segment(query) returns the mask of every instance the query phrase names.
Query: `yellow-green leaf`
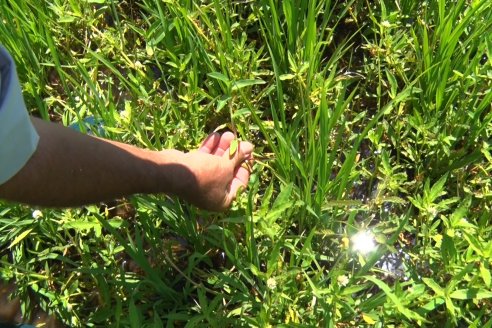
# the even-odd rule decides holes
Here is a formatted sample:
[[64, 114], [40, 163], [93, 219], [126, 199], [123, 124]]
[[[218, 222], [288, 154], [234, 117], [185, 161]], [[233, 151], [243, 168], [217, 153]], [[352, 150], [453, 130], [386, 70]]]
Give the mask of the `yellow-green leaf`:
[[368, 324], [372, 325], [376, 323], [376, 322], [372, 317], [368, 315], [363, 313], [362, 316], [363, 320]]
[[152, 47], [147, 45], [146, 50], [148, 56], [151, 57], [154, 55], [154, 51]]
[[237, 139], [236, 139], [232, 140], [232, 141], [230, 145], [229, 152], [229, 156], [232, 157], [233, 157], [236, 152], [238, 148], [239, 143]]
[[491, 274], [489, 270], [484, 264], [485, 263], [480, 263], [480, 274], [484, 282], [488, 288], [490, 288], [492, 279], [491, 278]]
[[23, 232], [14, 239], [10, 245], [9, 248], [11, 248], [22, 241], [33, 229], [32, 227], [31, 229], [27, 229], [27, 230]]
[[284, 80], [290, 80], [296, 77], [295, 76], [294, 74], [283, 74], [279, 76], [279, 79], [283, 81]]

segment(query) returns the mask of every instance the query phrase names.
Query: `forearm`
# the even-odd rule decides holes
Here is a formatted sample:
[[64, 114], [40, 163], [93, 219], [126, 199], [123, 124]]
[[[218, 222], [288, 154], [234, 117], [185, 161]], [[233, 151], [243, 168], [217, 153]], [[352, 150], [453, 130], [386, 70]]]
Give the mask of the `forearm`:
[[176, 164], [181, 156], [177, 151], [168, 151], [160, 156], [156, 156], [155, 152], [120, 143], [84, 135], [61, 126], [33, 118], [33, 123], [40, 137], [38, 148], [31, 158], [21, 171], [0, 187], [0, 198], [35, 205], [53, 207], [62, 207], [75, 206], [98, 202], [136, 193], [147, 193], [162, 192], [173, 193], [175, 188], [174, 176], [186, 174]]

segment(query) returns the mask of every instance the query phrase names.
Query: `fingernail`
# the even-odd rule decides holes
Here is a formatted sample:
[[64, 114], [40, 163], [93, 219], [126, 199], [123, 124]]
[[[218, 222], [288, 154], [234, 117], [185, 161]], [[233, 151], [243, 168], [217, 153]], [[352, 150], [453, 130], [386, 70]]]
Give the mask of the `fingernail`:
[[254, 148], [254, 145], [249, 142], [245, 141], [242, 141], [241, 144], [241, 148], [243, 152], [245, 155], [249, 155], [253, 152]]

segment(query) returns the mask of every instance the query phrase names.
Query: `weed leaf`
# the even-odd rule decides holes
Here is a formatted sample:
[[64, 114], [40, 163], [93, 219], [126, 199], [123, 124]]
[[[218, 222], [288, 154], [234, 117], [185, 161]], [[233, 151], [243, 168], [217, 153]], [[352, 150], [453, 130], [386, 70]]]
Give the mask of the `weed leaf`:
[[244, 79], [246, 80], [241, 80], [235, 81], [233, 86], [232, 89], [233, 91], [237, 90], [250, 86], [254, 85], [258, 85], [265, 84], [266, 82], [262, 80], [250, 79]]

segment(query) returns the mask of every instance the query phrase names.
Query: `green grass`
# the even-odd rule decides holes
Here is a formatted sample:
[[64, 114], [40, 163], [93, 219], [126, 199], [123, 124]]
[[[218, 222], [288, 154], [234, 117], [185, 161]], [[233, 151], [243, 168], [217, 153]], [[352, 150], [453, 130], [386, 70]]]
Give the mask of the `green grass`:
[[[135, 196], [129, 200], [134, 211], [116, 211], [99, 206], [62, 210], [42, 210], [42, 217], [35, 219], [30, 208], [4, 203], [0, 205], [0, 279], [15, 280], [26, 312], [29, 308], [28, 293], [34, 293], [37, 303], [70, 326], [129, 326], [133, 327], [216, 326], [436, 327], [492, 327], [492, 228], [491, 221], [492, 175], [492, 92], [492, 3], [487, 0], [384, 1], [260, 0], [256, 1], [98, 0], [21, 0], [0, 2], [0, 40], [15, 57], [27, 104], [33, 115], [70, 125], [92, 116], [102, 123], [106, 137], [152, 149], [196, 147], [203, 137], [218, 126], [229, 126], [242, 138], [255, 142], [257, 158], [250, 186], [226, 214], [207, 213], [165, 196]], [[377, 249], [367, 255], [353, 250], [352, 236], [368, 229], [376, 239]], [[388, 262], [396, 262], [397, 269], [388, 272]]]

